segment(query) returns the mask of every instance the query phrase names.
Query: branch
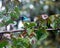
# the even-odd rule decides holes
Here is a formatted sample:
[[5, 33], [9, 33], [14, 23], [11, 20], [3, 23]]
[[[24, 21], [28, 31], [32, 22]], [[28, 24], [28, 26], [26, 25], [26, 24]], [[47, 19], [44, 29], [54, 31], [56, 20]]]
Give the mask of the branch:
[[2, 34], [6, 33], [10, 33], [21, 32], [26, 31], [23, 29], [19, 30], [15, 30], [5, 31], [0, 31], [0, 33], [4, 33]]
[[[6, 33], [11, 33], [20, 32], [27, 31], [24, 29], [20, 29], [22, 30], [16, 30], [4, 31], [0, 31], [0, 35], [2, 32], [3, 34]], [[49, 28], [45, 30], [50, 31], [60, 30], [60, 29], [55, 29]], [[37, 30], [39, 29], [35, 29], [35, 31]]]
[[55, 29], [49, 28], [45, 30], [49, 31], [53, 30], [52, 31], [56, 30], [60, 30], [60, 29]]

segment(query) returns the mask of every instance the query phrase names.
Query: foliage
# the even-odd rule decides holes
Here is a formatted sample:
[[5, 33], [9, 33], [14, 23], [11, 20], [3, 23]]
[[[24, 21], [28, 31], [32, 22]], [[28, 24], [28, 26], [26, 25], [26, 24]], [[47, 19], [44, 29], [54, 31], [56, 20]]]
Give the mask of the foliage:
[[5, 40], [2, 40], [1, 42], [0, 40], [0, 48], [6, 47], [5, 46], [9, 43]]
[[[55, 29], [55, 28], [59, 28], [59, 26], [58, 25], [60, 24], [60, 21], [59, 21], [60, 20], [60, 17], [59, 17], [60, 15], [58, 15], [58, 17], [56, 17], [56, 15], [53, 15], [49, 17], [45, 20], [40, 17], [38, 20], [40, 24], [40, 26], [37, 26], [38, 28], [37, 28], [37, 31], [34, 31], [35, 30], [34, 26], [36, 26], [37, 24], [36, 22], [24, 22], [24, 26], [27, 31], [26, 31], [27, 32], [25, 36], [24, 35], [22, 35], [22, 37], [17, 36], [17, 38], [11, 38], [12, 41], [12, 46], [11, 46], [12, 48], [29, 48], [29, 46], [33, 46], [31, 45], [30, 40], [32, 37], [35, 36], [35, 38], [37, 39], [37, 43], [34, 44], [38, 44], [38, 41], [40, 41], [43, 40], [47, 38], [48, 34], [47, 32], [46, 29], [48, 29], [46, 28], [48, 23], [50, 25], [51, 24], [51, 27]], [[3, 22], [5, 25], [8, 25], [8, 24], [13, 23], [14, 20], [18, 19], [19, 15], [21, 14], [19, 13], [20, 12], [19, 9], [16, 7], [13, 12], [10, 13], [11, 16], [11, 18], [8, 20], [4, 19]], [[3, 42], [0, 43], [0, 47], [3, 47], [7, 45], [7, 43], [3, 41]], [[26, 37], [28, 37], [27, 39]], [[20, 33], [21, 36], [21, 33]], [[2, 24], [3, 25], [3, 24]], [[23, 34], [23, 33], [22, 33]], [[22, 37], [23, 37], [23, 38]]]
[[24, 48], [28, 48], [29, 46], [28, 42], [29, 44], [29, 40], [26, 38], [21, 38], [19, 37], [18, 39], [12, 38], [13, 44], [12, 48], [21, 48], [19, 47]]
[[15, 10], [10, 13], [12, 21], [13, 20], [14, 20], [18, 19], [20, 15], [20, 11], [18, 7], [16, 7], [13, 9]]
[[43, 39], [45, 37], [44, 34], [48, 35], [47, 34], [46, 32], [48, 32], [44, 29], [38, 29], [36, 32], [36, 36], [38, 40], [42, 38], [42, 36], [44, 36]]
[[[11, 39], [10, 40], [11, 40], [12, 44], [11, 48], [32, 48], [33, 45], [36, 45], [39, 43], [43, 40], [46, 39], [49, 34], [48, 34], [48, 31], [45, 30], [50, 27], [53, 28], [53, 29], [60, 28], [60, 21], [59, 20], [60, 20], [60, 15], [57, 14], [57, 15], [51, 15], [51, 16], [48, 16], [48, 18], [47, 19], [43, 19], [41, 16], [38, 16], [38, 20], [36, 22], [25, 22], [23, 23], [24, 24], [24, 27], [27, 30], [21, 33], [18, 33], [18, 36], [14, 38], [14, 37], [11, 36]], [[10, 23], [14, 23], [14, 21], [16, 21], [19, 17], [20, 16], [20, 9], [16, 5], [15, 8], [13, 9], [13, 11], [11, 11], [8, 13], [8, 11], [7, 10], [0, 13], [0, 18], [3, 18], [2, 22], [0, 23], [0, 26], [7, 26], [8, 24], [10, 24]], [[7, 43], [7, 40], [6, 41], [4, 40], [2, 42], [0, 42], [0, 48], [2, 48], [5, 47], [8, 44], [9, 41]], [[35, 37], [36, 38], [36, 43], [35, 40], [32, 40], [33, 37]], [[39, 22], [39, 26], [38, 27], [36, 22]], [[35, 26], [37, 26], [37, 29], [34, 28]], [[54, 5], [53, 3], [50, 3]], [[10, 33], [13, 34], [13, 33]], [[47, 26], [47, 25], [49, 25]], [[50, 26], [48, 27], [48, 26]], [[33, 42], [31, 43], [31, 42]], [[9, 47], [7, 46], [7, 47]], [[46, 4], [47, 4], [47, 3]], [[49, 4], [48, 5], [49, 5]], [[14, 36], [14, 35], [13, 35]], [[32, 40], [32, 41], [31, 40]], [[34, 42], [35, 42], [35, 43]], [[33, 43], [34, 43], [34, 44]], [[33, 45], [32, 45], [33, 44]]]

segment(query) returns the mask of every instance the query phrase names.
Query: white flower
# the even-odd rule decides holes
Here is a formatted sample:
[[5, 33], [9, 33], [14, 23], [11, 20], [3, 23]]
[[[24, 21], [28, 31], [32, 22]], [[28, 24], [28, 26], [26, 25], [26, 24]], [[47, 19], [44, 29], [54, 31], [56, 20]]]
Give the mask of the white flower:
[[42, 19], [47, 19], [48, 17], [48, 15], [46, 14], [41, 15], [42, 17]]
[[10, 35], [11, 36], [12, 35], [8, 34], [4, 34], [3, 36], [9, 39], [11, 39]]

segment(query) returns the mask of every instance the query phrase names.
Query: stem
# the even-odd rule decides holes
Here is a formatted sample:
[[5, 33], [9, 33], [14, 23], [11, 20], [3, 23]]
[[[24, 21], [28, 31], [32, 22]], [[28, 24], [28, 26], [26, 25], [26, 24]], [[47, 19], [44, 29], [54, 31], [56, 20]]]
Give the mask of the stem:
[[[2, 32], [3, 34], [6, 33], [11, 33], [20, 32], [27, 31], [24, 29], [20, 29], [22, 30], [14, 30], [6, 31], [8, 30], [2, 31], [0, 31], [0, 35]], [[49, 31], [60, 30], [60, 29], [55, 29], [54, 29], [49, 28], [45, 30]], [[39, 29], [34, 29], [35, 31]]]

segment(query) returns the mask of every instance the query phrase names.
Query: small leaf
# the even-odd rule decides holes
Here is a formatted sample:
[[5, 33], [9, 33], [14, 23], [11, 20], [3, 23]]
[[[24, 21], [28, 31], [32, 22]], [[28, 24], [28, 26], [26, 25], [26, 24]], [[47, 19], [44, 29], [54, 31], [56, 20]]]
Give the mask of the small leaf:
[[54, 30], [56, 27], [56, 23], [55, 22], [51, 24], [50, 25]]
[[29, 22], [25, 22], [24, 26], [27, 28], [32, 28], [37, 25], [35, 24], [37, 23], [31, 22], [33, 23]]
[[34, 31], [32, 29], [28, 28], [27, 30], [27, 34], [29, 35]]
[[5, 25], [4, 23], [0, 23], [0, 27], [1, 27]]
[[53, 15], [52, 14], [49, 18], [52, 23], [55, 19], [55, 16]]
[[38, 29], [36, 32], [36, 36], [38, 40], [42, 38], [43, 34], [44, 36], [47, 31], [44, 29]]
[[13, 43], [13, 47], [14, 46], [17, 48], [22, 47], [23, 48], [23, 47], [27, 48], [29, 45], [29, 40], [26, 38], [17, 38], [19, 39], [12, 38]]
[[18, 19], [19, 17], [16, 13], [12, 12], [9, 14], [11, 15], [11, 19], [14, 20]]
[[5, 24], [7, 25], [14, 22], [12, 21], [14, 20], [9, 19], [11, 20], [6, 21]]
[[8, 43], [6, 40], [2, 40], [0, 43], [0, 48], [1, 48], [5, 47]]
[[20, 11], [18, 7], [15, 7], [14, 10], [19, 16], [20, 12]]

